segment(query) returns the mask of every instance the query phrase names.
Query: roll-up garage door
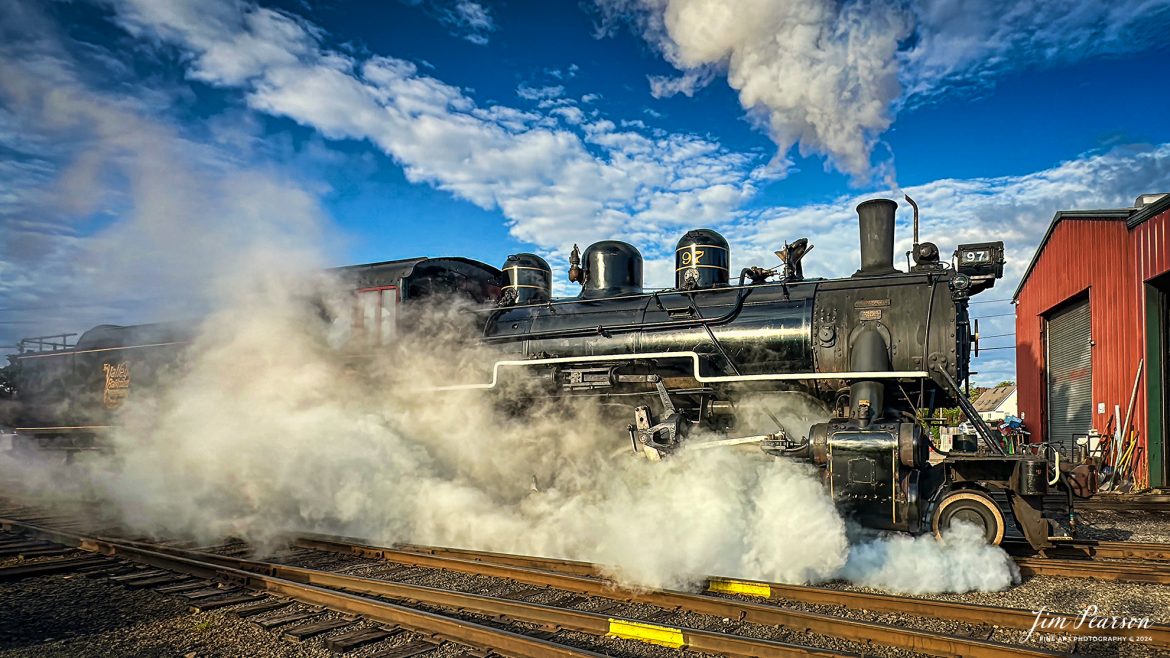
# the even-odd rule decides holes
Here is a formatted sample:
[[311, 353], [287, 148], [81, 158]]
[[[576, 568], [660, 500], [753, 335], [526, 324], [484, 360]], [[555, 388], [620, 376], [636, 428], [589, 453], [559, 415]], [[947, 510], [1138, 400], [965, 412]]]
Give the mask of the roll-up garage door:
[[1092, 425], [1092, 377], [1090, 303], [1086, 300], [1055, 313], [1047, 319], [1047, 359], [1048, 441], [1060, 446], [1067, 457], [1073, 454], [1074, 438], [1087, 435]]

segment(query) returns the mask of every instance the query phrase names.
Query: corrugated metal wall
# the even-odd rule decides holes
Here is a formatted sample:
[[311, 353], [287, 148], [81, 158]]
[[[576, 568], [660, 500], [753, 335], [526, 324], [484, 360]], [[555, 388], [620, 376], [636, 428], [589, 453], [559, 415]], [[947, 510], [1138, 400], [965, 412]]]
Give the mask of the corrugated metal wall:
[[[1017, 372], [1020, 411], [1024, 413], [1033, 440], [1045, 440], [1045, 350], [1043, 333], [1046, 317], [1072, 299], [1087, 292], [1091, 308], [1093, 381], [1093, 427], [1104, 431], [1117, 404], [1122, 417], [1113, 419], [1114, 426], [1123, 422], [1139, 360], [1145, 356], [1145, 281], [1170, 270], [1170, 210], [1129, 230], [1124, 219], [1064, 218], [1057, 224], [1019, 295], [1016, 314]], [[1147, 436], [1146, 409], [1143, 379], [1132, 425], [1141, 431], [1143, 444]], [[1104, 402], [1104, 413], [1098, 413], [1098, 403]]]
[[[1138, 315], [1144, 320], [1147, 316], [1145, 305], [1148, 299], [1145, 293], [1146, 282], [1170, 271], [1170, 209], [1133, 228], [1130, 233], [1130, 249], [1132, 268], [1131, 279], [1132, 293], [1139, 301]], [[1151, 450], [1148, 442], [1152, 431], [1156, 431], [1148, 421], [1150, 417], [1148, 396], [1149, 384], [1147, 376], [1150, 372], [1150, 364], [1146, 364], [1137, 404], [1143, 423], [1135, 427], [1144, 428], [1141, 445], [1145, 447], [1146, 455], [1166, 459], [1168, 446], [1164, 445], [1159, 449]], [[1150, 464], [1150, 480], [1152, 484], [1166, 486], [1159, 473], [1152, 472], [1159, 470], [1158, 465]], [[1144, 349], [1150, 337], [1146, 335], [1147, 325], [1143, 320], [1140, 342]], [[1154, 368], [1155, 377], [1160, 375], [1159, 368]], [[1163, 437], [1151, 437], [1156, 441]]]
[[[1065, 217], [1058, 223], [1018, 297], [1016, 325], [1019, 404], [1034, 439], [1045, 440], [1045, 349], [1043, 335], [1045, 317], [1073, 298], [1088, 293], [1091, 310], [1093, 353], [1093, 425], [1100, 430], [1105, 429], [1115, 403], [1125, 409], [1130, 390], [1123, 382], [1128, 378], [1131, 384], [1134, 370], [1142, 353], [1136, 337], [1141, 331], [1136, 300], [1129, 287], [1128, 231], [1124, 219], [1101, 220]], [[1105, 414], [1098, 414], [1098, 402], [1105, 402]]]

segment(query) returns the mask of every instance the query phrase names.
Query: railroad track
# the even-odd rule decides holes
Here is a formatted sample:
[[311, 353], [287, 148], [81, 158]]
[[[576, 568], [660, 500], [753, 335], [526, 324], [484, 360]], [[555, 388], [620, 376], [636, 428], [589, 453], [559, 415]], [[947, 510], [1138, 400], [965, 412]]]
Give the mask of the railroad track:
[[[1027, 631], [1036, 617], [1028, 611], [873, 594], [716, 578], [708, 580], [706, 595], [663, 590], [628, 592], [601, 578], [598, 566], [579, 562], [419, 546], [379, 547], [343, 538], [314, 535], [297, 538], [292, 544], [302, 551], [349, 556], [392, 563], [397, 567], [436, 570], [505, 579], [530, 588], [527, 594], [556, 592], [559, 599], [542, 604], [403, 583], [157, 544], [100, 538], [9, 520], [0, 520], [0, 527], [65, 547], [75, 547], [94, 554], [121, 558], [152, 568], [113, 575], [128, 584], [159, 581], [174, 589], [174, 573], [204, 581], [189, 587], [211, 596], [210, 604], [267, 606], [279, 603], [252, 600], [257, 591], [362, 617], [416, 633], [426, 642], [448, 641], [515, 656], [597, 655], [590, 651], [556, 642], [557, 632], [622, 639], [733, 656], [852, 655], [848, 652], [717, 631], [661, 623], [662, 612], [682, 612], [833, 637], [865, 648], [878, 645], [941, 656], [1047, 656], [1064, 654], [985, 639], [995, 627]], [[904, 614], [959, 622], [983, 629], [984, 637], [963, 637], [791, 608], [787, 602]], [[602, 598], [616, 605], [590, 612], [571, 608], [571, 599]], [[1139, 631], [1160, 647], [1170, 647], [1170, 628], [1161, 625]], [[535, 636], [486, 624], [483, 620], [505, 620], [541, 629]], [[611, 609], [629, 603], [658, 609], [648, 614], [620, 616]], [[89, 568], [90, 564], [77, 565], [78, 558], [63, 558], [61, 568]], [[210, 582], [232, 591], [209, 589]], [[751, 596], [767, 602], [741, 600]]]
[[1061, 559], [1041, 557], [1015, 557], [1014, 559], [1022, 574], [1026, 576], [1050, 576], [1137, 583], [1170, 585], [1170, 565], [1165, 564], [1125, 561], [1112, 561], [1089, 558], [1073, 559]]
[[1064, 557], [1142, 560], [1170, 562], [1170, 544], [1137, 542], [1084, 540], [1068, 540], [1059, 542], [1053, 548], [1044, 550], [1044, 555], [1048, 557]]
[[[1025, 576], [1054, 576], [1137, 583], [1170, 584], [1170, 562], [1162, 563], [1151, 560], [1170, 560], [1170, 546], [1159, 544], [1084, 541], [1071, 542], [1061, 547], [1061, 552], [1041, 557], [1019, 556], [1013, 558]], [[402, 545], [403, 550], [441, 556], [455, 557], [485, 563], [495, 562], [533, 568], [555, 570], [579, 575], [598, 576], [605, 572], [600, 566], [582, 562], [517, 556], [468, 550], [412, 545]], [[716, 591], [752, 596], [756, 592], [807, 592], [803, 595], [818, 599], [818, 592], [837, 592], [833, 590], [760, 582], [711, 578], [708, 583], [715, 583]], [[1110, 561], [1102, 558], [1136, 558], [1149, 561]], [[1054, 555], [1075, 555], [1077, 559], [1059, 559]], [[367, 549], [373, 553], [383, 549], [372, 547]], [[1034, 618], [1034, 614], [1029, 614], [1028, 621]], [[903, 611], [891, 608], [891, 612]], [[718, 585], [722, 582], [732, 584]]]
[[1074, 504], [1075, 509], [1118, 511], [1158, 512], [1170, 512], [1170, 495], [1154, 495], [1118, 496], [1105, 494], [1107, 495], [1097, 495], [1089, 499], [1077, 500]]
[[[985, 624], [1001, 628], [1030, 629], [1036, 618], [1035, 611], [950, 602], [893, 595], [855, 592], [816, 587], [713, 577], [707, 579], [704, 588], [710, 594], [734, 595], [779, 601], [789, 601], [815, 605], [838, 606], [853, 609], [925, 616], [970, 624]], [[444, 561], [448, 568], [479, 569], [481, 573], [494, 573], [503, 577], [527, 570], [546, 570], [574, 577], [599, 579], [604, 577], [604, 569], [592, 563], [478, 551], [415, 545], [402, 545], [392, 548], [363, 545], [347, 539], [315, 536], [298, 539], [297, 544], [325, 550], [350, 551], [360, 555], [423, 565], [427, 563], [410, 556], [414, 554]], [[1137, 565], [1089, 560], [1056, 560], [1048, 558], [1016, 558], [1026, 575], [1047, 575], [1163, 583], [1170, 572], [1170, 565]], [[1136, 635], [1151, 635], [1155, 646], [1170, 648], [1170, 625], [1159, 624]], [[1081, 628], [1061, 630], [1074, 635], [1099, 635], [1099, 630]], [[1158, 569], [1154, 576], [1143, 570], [1131, 571], [1140, 568]], [[1149, 544], [1150, 551], [1160, 545]]]

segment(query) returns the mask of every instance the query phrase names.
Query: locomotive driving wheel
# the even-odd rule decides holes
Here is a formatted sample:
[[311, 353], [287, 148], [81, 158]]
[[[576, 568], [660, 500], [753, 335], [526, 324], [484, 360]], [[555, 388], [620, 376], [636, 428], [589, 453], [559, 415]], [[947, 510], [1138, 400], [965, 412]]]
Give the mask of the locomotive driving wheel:
[[971, 491], [956, 491], [949, 494], [942, 500], [933, 517], [932, 528], [935, 536], [941, 538], [942, 532], [948, 529], [955, 522], [967, 523], [981, 529], [987, 542], [994, 545], [1001, 544], [1005, 530], [1005, 523], [1003, 515], [994, 501], [982, 493]]

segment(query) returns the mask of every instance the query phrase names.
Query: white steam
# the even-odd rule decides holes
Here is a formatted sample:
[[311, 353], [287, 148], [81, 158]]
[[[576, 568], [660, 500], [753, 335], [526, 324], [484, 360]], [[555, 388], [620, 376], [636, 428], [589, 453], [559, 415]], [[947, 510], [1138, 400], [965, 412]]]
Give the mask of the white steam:
[[1019, 568], [1002, 549], [985, 543], [981, 530], [967, 523], [956, 523], [937, 541], [930, 535], [917, 536], [895, 535], [857, 545], [850, 552], [847, 563], [840, 573], [841, 577], [857, 584], [884, 590], [914, 594], [938, 592], [1000, 591], [1020, 582]]
[[[342, 286], [318, 274], [285, 269], [271, 277], [272, 258], [254, 257], [254, 270], [235, 273], [218, 310], [205, 320], [183, 367], [171, 372], [162, 391], [134, 390], [114, 437], [114, 456], [84, 455], [68, 476], [92, 498], [105, 503], [134, 531], [165, 536], [190, 536], [206, 541], [232, 534], [265, 545], [298, 530], [356, 535], [382, 542], [417, 542], [582, 559], [613, 566], [611, 575], [627, 585], [686, 588], [713, 574], [786, 582], [821, 582], [842, 576], [872, 586], [911, 591], [1000, 588], [1013, 581], [1001, 551], [962, 542], [893, 537], [850, 548], [844, 523], [811, 466], [749, 452], [692, 449], [658, 464], [632, 457], [621, 425], [592, 403], [565, 405], [536, 401], [523, 413], [505, 412], [481, 393], [432, 393], [427, 387], [468, 377], [482, 355], [457, 341], [466, 313], [448, 307], [414, 319], [418, 330], [378, 356], [345, 359], [349, 300]], [[43, 493], [58, 491], [44, 474], [5, 459], [3, 470]], [[323, 294], [338, 321], [327, 322], [311, 299]]]

